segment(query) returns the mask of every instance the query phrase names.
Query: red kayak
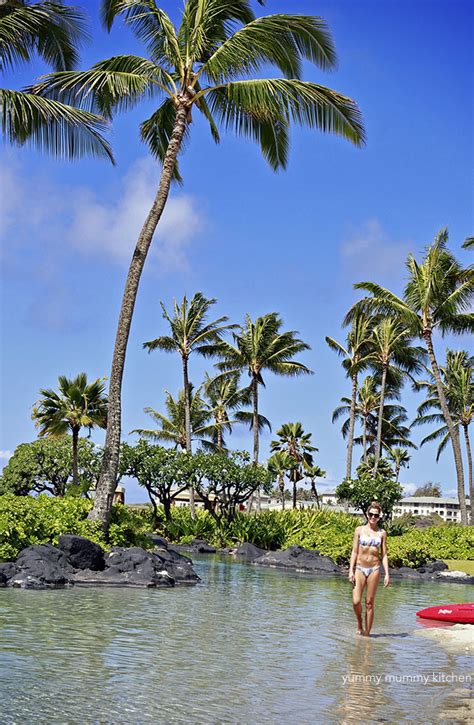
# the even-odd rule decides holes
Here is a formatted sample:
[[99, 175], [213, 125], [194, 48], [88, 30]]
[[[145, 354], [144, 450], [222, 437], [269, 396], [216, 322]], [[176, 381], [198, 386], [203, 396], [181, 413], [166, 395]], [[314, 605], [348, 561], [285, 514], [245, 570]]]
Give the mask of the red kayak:
[[423, 609], [415, 613], [418, 617], [446, 622], [474, 624], [474, 603], [463, 603], [461, 604], [455, 604], [439, 605]]

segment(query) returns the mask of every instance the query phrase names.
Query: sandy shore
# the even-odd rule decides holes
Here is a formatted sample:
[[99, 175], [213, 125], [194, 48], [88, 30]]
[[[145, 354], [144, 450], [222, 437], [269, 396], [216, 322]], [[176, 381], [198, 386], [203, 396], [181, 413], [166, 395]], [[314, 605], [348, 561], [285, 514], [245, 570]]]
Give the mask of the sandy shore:
[[415, 630], [415, 634], [421, 636], [430, 638], [449, 651], [458, 654], [472, 654], [474, 647], [474, 625], [468, 624], [453, 624], [452, 626], [430, 627]]

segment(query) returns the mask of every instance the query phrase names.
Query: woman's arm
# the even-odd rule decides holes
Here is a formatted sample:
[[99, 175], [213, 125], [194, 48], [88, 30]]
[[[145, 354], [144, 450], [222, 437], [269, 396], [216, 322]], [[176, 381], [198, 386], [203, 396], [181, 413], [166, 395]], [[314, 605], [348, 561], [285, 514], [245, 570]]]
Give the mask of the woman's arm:
[[382, 554], [382, 561], [384, 569], [385, 574], [384, 579], [384, 587], [389, 586], [390, 582], [389, 569], [387, 549], [387, 535], [386, 531], [383, 531], [382, 536], [381, 544]]
[[359, 531], [360, 527], [356, 527], [354, 534], [352, 551], [351, 555], [349, 571], [348, 576], [349, 580], [353, 583], [355, 583], [354, 569], [357, 559], [358, 548], [359, 542]]

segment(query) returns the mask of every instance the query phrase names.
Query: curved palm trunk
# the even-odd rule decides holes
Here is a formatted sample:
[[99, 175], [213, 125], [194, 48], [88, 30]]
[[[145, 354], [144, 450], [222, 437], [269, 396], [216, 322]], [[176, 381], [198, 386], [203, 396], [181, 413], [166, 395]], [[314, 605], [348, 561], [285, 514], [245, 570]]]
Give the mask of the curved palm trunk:
[[[191, 431], [191, 413], [190, 388], [188, 372], [188, 361], [187, 357], [183, 356], [182, 359], [183, 372], [184, 388], [185, 414], [186, 452], [190, 455], [192, 455]], [[191, 484], [189, 487], [189, 499], [191, 518], [195, 519], [195, 505], [194, 488]]]
[[451, 417], [442, 385], [440, 373], [434, 351], [431, 334], [431, 330], [425, 330], [423, 334], [436, 384], [439, 402], [449, 433], [452, 445], [455, 463], [457, 478], [457, 486], [462, 525], [467, 525], [467, 512], [464, 485], [464, 480], [461, 449], [458, 431]]
[[73, 477], [73, 486], [75, 491], [77, 492], [79, 486], [78, 465], [78, 448], [79, 428], [73, 426], [72, 431], [72, 455]]
[[470, 443], [468, 425], [463, 423], [468, 464], [469, 486], [470, 510], [470, 522], [471, 526], [474, 526], [474, 494], [473, 471], [473, 466], [471, 448]]
[[384, 402], [387, 374], [388, 365], [386, 362], [383, 366], [380, 395], [380, 399], [377, 424], [377, 434], [375, 452], [374, 475], [377, 473], [378, 465], [380, 459], [382, 439], [382, 427]]
[[[257, 467], [259, 456], [259, 437], [258, 414], [258, 379], [253, 375], [251, 386], [253, 411], [252, 419], [253, 435], [253, 464]], [[261, 509], [260, 490], [259, 486], [256, 491], [257, 508], [258, 513]], [[253, 504], [253, 494], [249, 498], [248, 511], [250, 514]]]
[[112, 506], [113, 495], [116, 487], [121, 435], [121, 391], [128, 339], [140, 280], [146, 258], [154, 233], [162, 215], [169, 193], [170, 185], [178, 153], [181, 146], [187, 123], [187, 110], [183, 105], [177, 108], [174, 127], [165, 156], [157, 193], [151, 209], [141, 230], [133, 255], [126, 281], [117, 330], [109, 385], [107, 426], [102, 467], [93, 506], [88, 518], [100, 521], [105, 529], [107, 529]]
[[355, 414], [357, 395], [357, 372], [352, 377], [352, 391], [350, 411], [350, 418], [348, 439], [346, 471], [346, 478], [351, 478], [352, 474], [352, 468], [353, 446], [355, 423]]

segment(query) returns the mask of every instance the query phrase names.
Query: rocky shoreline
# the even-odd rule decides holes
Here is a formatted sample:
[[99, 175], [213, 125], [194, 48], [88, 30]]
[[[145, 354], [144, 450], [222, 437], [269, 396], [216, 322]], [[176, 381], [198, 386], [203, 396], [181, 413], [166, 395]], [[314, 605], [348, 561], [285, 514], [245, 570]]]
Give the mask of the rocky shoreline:
[[99, 545], [83, 537], [71, 535], [61, 535], [56, 546], [49, 544], [40, 544], [29, 546], [21, 551], [15, 562], [0, 563], [0, 587], [12, 587], [26, 589], [54, 589], [75, 586], [101, 586], [159, 588], [194, 584], [201, 580], [193, 569], [191, 560], [168, 546], [163, 539], [153, 552], [137, 547], [114, 547], [107, 553]]
[[[347, 576], [349, 568], [336, 564], [332, 558], [317, 551], [298, 546], [292, 546], [284, 550], [266, 551], [247, 542], [234, 549], [217, 549], [206, 542], [198, 539], [187, 545], [173, 545], [158, 535], [149, 535], [155, 549], [150, 551], [137, 547], [114, 547], [107, 553], [99, 545], [81, 536], [61, 535], [56, 546], [49, 544], [32, 545], [22, 550], [15, 561], [0, 564], [0, 587], [14, 587], [26, 589], [46, 589], [76, 586], [101, 586], [159, 588], [195, 584], [200, 580], [193, 567], [191, 559], [183, 554], [221, 554], [230, 555], [248, 564], [316, 575]], [[403, 580], [474, 584], [474, 577], [462, 572], [449, 571], [444, 561], [436, 560], [418, 568], [403, 567], [389, 570], [392, 580]]]
[[[173, 544], [173, 549], [193, 554], [217, 553], [224, 554], [229, 554], [254, 565], [271, 567], [303, 573], [338, 575], [347, 576], [348, 572], [348, 567], [337, 565], [331, 557], [320, 554], [318, 550], [312, 550], [299, 546], [292, 546], [285, 550], [273, 551], [266, 551], [247, 542], [234, 549], [217, 549], [203, 541], [197, 539], [190, 544], [177, 546]], [[394, 580], [435, 581], [450, 583], [474, 584], [474, 577], [460, 571], [449, 571], [447, 564], [440, 560], [435, 560], [417, 568], [404, 567], [398, 568], [389, 568], [390, 577]]]

